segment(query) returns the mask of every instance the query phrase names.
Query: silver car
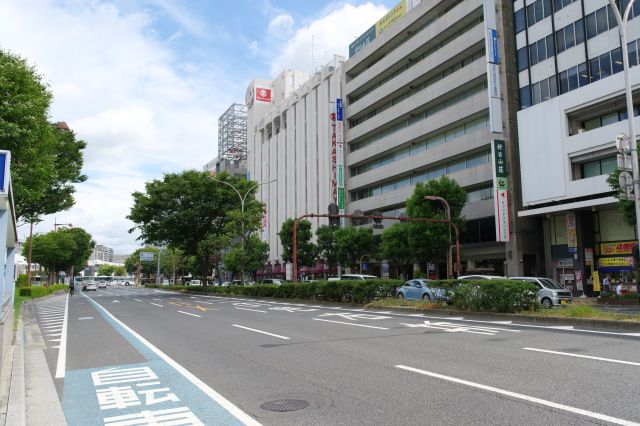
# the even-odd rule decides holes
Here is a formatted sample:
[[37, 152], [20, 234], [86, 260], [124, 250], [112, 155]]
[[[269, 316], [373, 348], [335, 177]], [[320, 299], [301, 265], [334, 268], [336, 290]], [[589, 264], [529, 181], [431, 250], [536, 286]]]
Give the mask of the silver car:
[[554, 306], [566, 305], [572, 303], [572, 295], [570, 291], [566, 289], [560, 284], [553, 279], [537, 277], [511, 277], [508, 279], [519, 280], [535, 283], [539, 288], [537, 298], [544, 308], [550, 308]]

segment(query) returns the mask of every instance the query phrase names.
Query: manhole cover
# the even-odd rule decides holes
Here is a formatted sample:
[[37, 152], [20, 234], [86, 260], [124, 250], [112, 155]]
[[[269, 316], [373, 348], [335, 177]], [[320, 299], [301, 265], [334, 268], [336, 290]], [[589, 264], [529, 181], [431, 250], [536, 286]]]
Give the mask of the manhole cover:
[[279, 412], [285, 412], [296, 411], [301, 410], [306, 408], [310, 405], [308, 401], [297, 399], [281, 399], [279, 400], [268, 401], [260, 405], [260, 409], [261, 408], [268, 411]]

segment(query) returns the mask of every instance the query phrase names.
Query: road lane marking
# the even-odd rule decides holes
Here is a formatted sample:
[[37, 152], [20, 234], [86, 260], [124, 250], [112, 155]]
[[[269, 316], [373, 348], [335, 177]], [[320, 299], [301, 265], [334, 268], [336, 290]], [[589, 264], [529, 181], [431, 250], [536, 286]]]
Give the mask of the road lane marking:
[[134, 298], [133, 300], [137, 301], [142, 303], [142, 300], [136, 299]]
[[380, 327], [376, 326], [370, 326], [368, 325], [351, 323], [339, 321], [329, 320], [317, 318], [313, 318], [313, 320], [321, 321], [326, 322], [342, 324], [348, 325], [355, 326], [370, 328], [384, 330], [389, 330], [389, 328]]
[[150, 304], [156, 306], [163, 308], [165, 306], [151, 302]]
[[280, 335], [267, 332], [247, 327], [235, 324], [232, 325], [235, 327], [245, 329], [251, 331], [257, 332], [258, 333], [267, 335], [285, 340], [290, 340], [290, 338], [285, 336]]
[[[67, 295], [65, 303], [64, 313], [64, 317], [62, 325], [62, 332], [59, 340], [60, 344], [60, 347], [58, 351], [58, 355], [55, 378], [64, 378], [66, 373], [66, 355], [67, 339], [68, 311], [69, 295]], [[56, 341], [54, 340], [48, 340], [51, 341]]]
[[267, 311], [258, 310], [246, 308], [235, 307], [235, 309], [243, 310], [248, 311], [263, 313], [267, 313]]
[[402, 365], [395, 365], [396, 368], [456, 383], [471, 387], [480, 389], [514, 398], [519, 399], [553, 408], [570, 412], [592, 418], [626, 426], [640, 426], [640, 423], [630, 421], [590, 411], [542, 399], [481, 384], [457, 378]]
[[201, 316], [196, 314], [186, 312], [182, 311], [176, 311], [183, 314], [192, 316], [196, 317], [201, 318]]
[[525, 347], [521, 349], [526, 350], [539, 352], [560, 355], [590, 359], [608, 362], [617, 363], [636, 366], [640, 366], [640, 363], [636, 362], [626, 361], [592, 356], [576, 354], [569, 353], [549, 350]]
[[88, 317], [82, 317], [76, 318], [79, 320], [89, 320], [95, 318], [91, 316], [86, 316]]
[[114, 316], [104, 307], [85, 295], [85, 296], [97, 309], [102, 311], [108, 318], [121, 327], [132, 336], [153, 352], [209, 397], [247, 426], [261, 426], [261, 424], [221, 395], [184, 367], [175, 361], [139, 334]]

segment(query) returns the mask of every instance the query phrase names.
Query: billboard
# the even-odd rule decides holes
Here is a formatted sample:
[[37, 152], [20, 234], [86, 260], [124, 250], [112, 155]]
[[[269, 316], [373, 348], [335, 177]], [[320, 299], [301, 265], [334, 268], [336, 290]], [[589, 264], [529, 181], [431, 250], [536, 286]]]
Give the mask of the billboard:
[[415, 7], [421, 2], [417, 0], [410, 1], [409, 8], [407, 5], [407, 0], [402, 0], [397, 4], [386, 14], [371, 27], [368, 29], [353, 42], [349, 46], [349, 57], [352, 56], [379, 36], [407, 13], [407, 9]]
[[148, 261], [153, 262], [154, 260], [154, 252], [140, 252], [140, 261], [143, 262]]
[[246, 90], [245, 97], [245, 105], [250, 108], [254, 102], [271, 103], [272, 101], [272, 88], [268, 87], [262, 87], [256, 86], [253, 81]]
[[510, 241], [510, 218], [509, 205], [508, 182], [508, 174], [506, 148], [504, 140], [493, 140], [492, 144], [494, 185], [494, 203], [496, 230], [496, 241], [502, 242], [506, 242]]

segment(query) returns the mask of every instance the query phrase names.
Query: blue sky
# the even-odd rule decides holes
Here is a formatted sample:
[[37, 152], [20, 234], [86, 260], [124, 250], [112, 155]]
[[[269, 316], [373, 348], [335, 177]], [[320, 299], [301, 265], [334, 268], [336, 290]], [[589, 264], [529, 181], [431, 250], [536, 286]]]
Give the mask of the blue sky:
[[[145, 181], [161, 178], [163, 173], [199, 168], [217, 155], [217, 118], [234, 102], [242, 102], [247, 85], [254, 77], [272, 78], [282, 69], [291, 68], [309, 72], [327, 63], [336, 54], [347, 55], [348, 44], [381, 17], [397, 0], [358, 0], [343, 2], [306, 1], [108, 0], [2, 0], [0, 4], [0, 48], [20, 54], [38, 69], [54, 94], [51, 121], [66, 121], [79, 137], [87, 142], [84, 172], [90, 179], [77, 187], [77, 203], [71, 210], [48, 217], [36, 228], [39, 233], [51, 230], [54, 221], [82, 226], [100, 243], [124, 253], [132, 251], [140, 244], [127, 230], [133, 226], [126, 218], [132, 203], [131, 192], [143, 190]], [[18, 229], [22, 237], [27, 233], [27, 226]]]

